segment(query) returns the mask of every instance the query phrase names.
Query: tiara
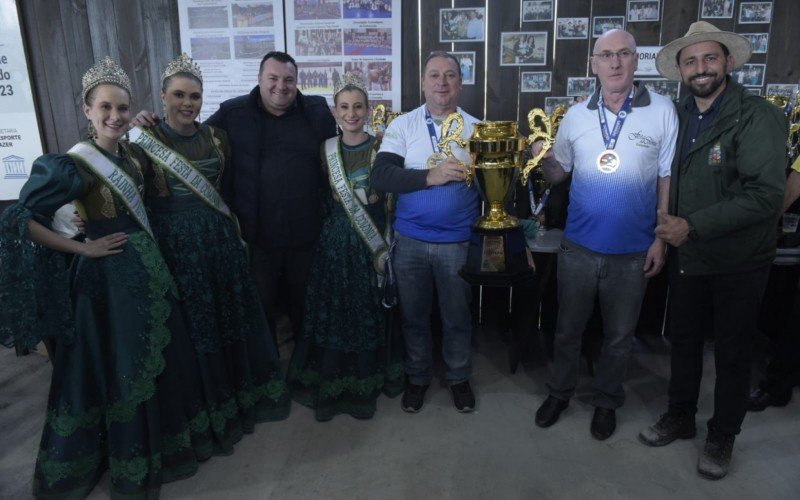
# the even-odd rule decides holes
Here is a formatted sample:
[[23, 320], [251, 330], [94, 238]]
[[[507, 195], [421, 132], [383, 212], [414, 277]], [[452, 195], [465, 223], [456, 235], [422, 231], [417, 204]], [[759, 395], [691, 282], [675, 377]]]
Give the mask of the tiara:
[[334, 86], [334, 97], [346, 87], [349, 86], [353, 86], [364, 92], [365, 95], [369, 95], [362, 79], [354, 74], [348, 72], [344, 74], [342, 78], [338, 84]]
[[192, 75], [202, 82], [202, 71], [196, 62], [189, 56], [185, 52], [170, 62], [162, 75], [162, 84], [166, 79], [179, 73], [187, 73]]
[[122, 88], [131, 94], [131, 82], [127, 74], [119, 65], [116, 61], [106, 56], [89, 69], [82, 77], [82, 98], [85, 103], [87, 94], [95, 87], [100, 84], [113, 84]]

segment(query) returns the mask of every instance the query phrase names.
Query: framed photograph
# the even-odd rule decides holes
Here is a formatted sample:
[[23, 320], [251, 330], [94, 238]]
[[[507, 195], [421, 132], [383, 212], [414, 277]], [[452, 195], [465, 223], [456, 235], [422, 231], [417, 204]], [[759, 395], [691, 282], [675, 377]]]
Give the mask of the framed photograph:
[[740, 84], [749, 87], [762, 87], [764, 83], [765, 68], [766, 64], [744, 64], [742, 68], [731, 73], [732, 78]]
[[762, 94], [762, 89], [760, 88], [747, 88], [746, 90], [751, 93], [755, 95], [761, 96]]
[[674, 101], [678, 99], [679, 95], [679, 86], [680, 82], [663, 79], [641, 79], [646, 88], [650, 91], [667, 97]]
[[547, 41], [548, 34], [545, 30], [541, 32], [501, 32], [500, 55], [500, 66], [506, 66], [539, 65], [546, 65]]
[[533, 1], [521, 1], [521, 18], [523, 22], [553, 21], [553, 0], [535, 0]]
[[657, 22], [660, 18], [660, 0], [628, 0], [627, 15], [627, 22]]
[[272, 3], [247, 2], [245, 3], [234, 3], [231, 5], [232, 9], [232, 20], [234, 28], [269, 27], [274, 26], [274, 20], [273, 7]]
[[767, 84], [766, 89], [766, 95], [768, 96], [779, 95], [784, 96], [791, 101], [797, 94], [799, 85], [797, 84], [785, 84], [778, 83], [774, 84]]
[[296, 20], [317, 20], [340, 19], [342, 16], [340, 2], [309, 2], [305, 0], [294, 0], [294, 14]]
[[541, 72], [522, 72], [521, 77], [521, 92], [550, 92], [551, 88], [552, 72], [548, 71]]
[[453, 8], [451, 9], [440, 9], [440, 18], [439, 22], [440, 28], [439, 37], [439, 41], [444, 43], [455, 42], [475, 42], [484, 41], [485, 21], [485, 8]]
[[595, 92], [596, 86], [596, 77], [568, 77], [567, 88], [567, 96], [590, 96]]
[[[355, 28], [343, 30], [344, 48], [344, 55], [374, 56], [377, 55], [392, 55], [392, 37], [391, 28], [369, 28], [353, 27]], [[331, 40], [327, 50], [334, 50], [333, 47], [337, 46], [338, 40]]]
[[721, 19], [725, 18], [729, 19], [733, 17], [734, 7], [734, 0], [702, 0], [701, 7], [700, 18], [713, 19]]
[[473, 52], [450, 52], [458, 59], [462, 77], [462, 85], [475, 85], [475, 74], [476, 52], [472, 51]]
[[588, 18], [557, 18], [557, 39], [588, 39]]
[[763, 53], [767, 53], [769, 42], [769, 33], [741, 33], [741, 35], [747, 38], [750, 42], [753, 47], [753, 54]]
[[766, 2], [744, 2], [740, 3], [739, 19], [738, 20], [740, 24], [767, 24], [771, 22], [772, 10], [773, 3], [765, 1]]
[[625, 16], [595, 16], [592, 21], [592, 37], [596, 38], [608, 31], [614, 29], [625, 29]]
[[302, 56], [338, 56], [342, 55], [342, 30], [338, 29], [301, 29], [295, 30], [295, 54]]
[[545, 97], [545, 103], [544, 110], [546, 114], [551, 115], [557, 106], [564, 104], [568, 109], [576, 100], [572, 97], [560, 97]]

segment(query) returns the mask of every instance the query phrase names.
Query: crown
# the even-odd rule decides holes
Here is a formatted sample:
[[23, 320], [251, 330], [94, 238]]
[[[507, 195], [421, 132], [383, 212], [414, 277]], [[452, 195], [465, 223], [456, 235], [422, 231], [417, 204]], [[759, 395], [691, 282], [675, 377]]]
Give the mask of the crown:
[[82, 96], [84, 103], [88, 93], [95, 87], [100, 84], [113, 84], [122, 88], [131, 94], [131, 82], [127, 74], [119, 65], [116, 61], [106, 56], [89, 69], [82, 77]]
[[364, 94], [368, 96], [368, 93], [364, 84], [363, 80], [359, 77], [349, 72], [344, 74], [338, 85], [335, 86], [333, 95], [334, 97], [346, 87], [348, 86], [353, 86], [364, 92]]
[[194, 76], [202, 82], [202, 71], [196, 62], [189, 56], [185, 53], [182, 54], [170, 62], [162, 75], [162, 83], [168, 78], [179, 73], [188, 73]]

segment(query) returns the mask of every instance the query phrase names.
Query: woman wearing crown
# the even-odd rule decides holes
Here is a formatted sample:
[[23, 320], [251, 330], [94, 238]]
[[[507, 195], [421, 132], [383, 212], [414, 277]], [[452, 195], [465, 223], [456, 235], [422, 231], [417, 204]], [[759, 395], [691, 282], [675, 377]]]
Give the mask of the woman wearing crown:
[[202, 74], [196, 63], [183, 53], [168, 65], [162, 76], [162, 99], [165, 109], [165, 120], [153, 127], [135, 128], [130, 132], [131, 141], [142, 146], [154, 166], [146, 178], [146, 202], [151, 214], [151, 222], [162, 253], [176, 280], [187, 325], [204, 374], [206, 398], [210, 405], [218, 450], [232, 453], [232, 445], [245, 432], [252, 432], [256, 422], [279, 420], [288, 417], [290, 400], [275, 347], [247, 261], [246, 251], [239, 236], [235, 217], [218, 193], [223, 172], [230, 157], [227, 136], [223, 130], [196, 122], [203, 100]]
[[376, 410], [376, 400], [381, 391], [392, 397], [403, 391], [404, 378], [400, 338], [390, 335], [390, 315], [381, 305], [384, 258], [387, 254], [385, 195], [370, 188], [369, 183], [371, 165], [376, 151], [376, 139], [364, 131], [368, 110], [367, 94], [362, 80], [348, 72], [334, 91], [334, 112], [342, 135], [327, 140], [322, 146], [323, 166], [330, 185], [330, 192], [324, 203], [329, 213], [325, 218], [313, 265], [305, 303], [303, 338], [297, 339], [288, 372], [293, 397], [299, 402], [314, 408], [317, 420], [326, 421], [343, 412], [357, 418], [370, 418]]
[[[147, 158], [139, 147], [121, 141], [130, 120], [130, 79], [114, 61], [107, 57], [83, 75], [83, 110], [90, 122], [91, 139], [73, 146], [67, 154], [47, 154], [37, 159], [17, 203], [6, 210], [0, 219], [0, 342], [21, 352], [35, 347], [41, 338], [57, 339], [47, 411], [33, 482], [34, 496], [46, 498], [86, 497], [107, 468], [110, 472], [112, 494], [134, 497], [156, 496], [161, 483], [194, 474], [198, 461], [208, 458], [213, 452], [212, 423], [203, 394], [201, 373], [177, 303], [175, 284], [158, 250], [142, 199]], [[88, 241], [84, 244], [61, 236], [48, 229], [55, 209], [73, 200], [82, 207]], [[69, 276], [61, 252], [76, 254]]]

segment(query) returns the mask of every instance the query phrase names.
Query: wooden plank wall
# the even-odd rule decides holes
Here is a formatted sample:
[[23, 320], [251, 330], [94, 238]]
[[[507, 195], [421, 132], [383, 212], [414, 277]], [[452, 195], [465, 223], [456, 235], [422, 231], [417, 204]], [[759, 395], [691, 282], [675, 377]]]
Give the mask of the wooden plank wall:
[[[409, 111], [420, 104], [420, 59], [433, 50], [476, 51], [476, 84], [464, 87], [461, 106], [477, 117], [493, 120], [503, 119], [524, 120], [529, 108], [544, 106], [544, 97], [566, 95], [567, 77], [590, 76], [588, 58], [593, 40], [554, 40], [555, 22], [521, 22], [518, 0], [403, 0], [402, 108]], [[47, 152], [65, 151], [86, 133], [86, 120], [80, 108], [80, 75], [97, 59], [109, 54], [120, 61], [133, 80], [134, 110], [145, 108], [160, 110], [159, 81], [162, 68], [180, 51], [177, 6], [176, 0], [18, 0], [44, 137], [44, 147]], [[746, 33], [770, 32], [768, 54], [755, 54], [750, 62], [768, 64], [764, 83], [791, 83], [800, 81], [799, 33], [795, 25], [800, 16], [800, 0], [774, 0], [772, 25], [741, 25], [737, 23], [740, 0], [735, 0], [735, 19], [717, 19], [712, 21], [722, 29]], [[628, 23], [627, 27], [641, 45], [663, 45], [685, 33], [690, 23], [698, 19], [702, 0], [660, 0], [660, 22]], [[485, 43], [439, 43], [439, 8], [482, 7], [486, 9]], [[500, 66], [500, 32], [548, 31], [547, 66]], [[587, 17], [626, 14], [626, 0], [554, 0], [556, 17]], [[519, 93], [521, 71], [553, 71], [552, 91], [548, 93]], [[521, 129], [525, 133], [528, 126], [522, 122]]]

